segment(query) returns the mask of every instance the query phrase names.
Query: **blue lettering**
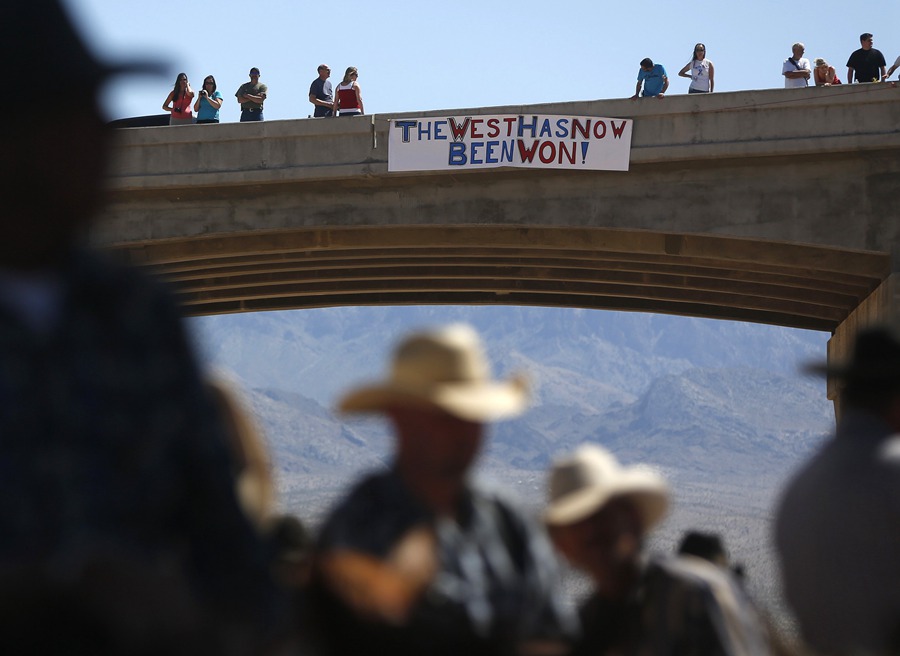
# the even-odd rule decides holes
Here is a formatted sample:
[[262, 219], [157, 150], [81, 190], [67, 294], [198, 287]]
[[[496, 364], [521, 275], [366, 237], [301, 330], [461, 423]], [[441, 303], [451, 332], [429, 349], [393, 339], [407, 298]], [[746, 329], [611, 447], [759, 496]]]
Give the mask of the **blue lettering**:
[[490, 164], [494, 164], [498, 163], [498, 158], [494, 155], [494, 151], [500, 142], [498, 141], [488, 141], [486, 144], [486, 148], [485, 163]]
[[395, 122], [395, 127], [401, 128], [402, 132], [402, 142], [406, 143], [410, 141], [409, 134], [410, 128], [415, 127], [418, 121], [408, 120], [399, 120]]
[[427, 140], [431, 140], [431, 120], [426, 122], [420, 122], [418, 128], [418, 139], [420, 142], [425, 134]]
[[513, 162], [513, 157], [515, 150], [515, 140], [508, 140], [501, 143], [501, 153], [500, 162]]
[[552, 132], [550, 126], [550, 119], [544, 119], [540, 132], [540, 137], [551, 136]]
[[434, 121], [434, 140], [446, 140], [447, 136], [442, 133], [442, 128], [447, 125], [445, 120]]
[[561, 118], [557, 120], [557, 131], [555, 136], [558, 138], [564, 138], [568, 136], [569, 131], [568, 127], [569, 119], [567, 118]]
[[478, 152], [476, 151], [480, 148], [484, 148], [484, 142], [479, 141], [477, 142], [471, 142], [471, 148], [470, 163], [474, 165], [477, 164], [483, 164], [485, 160], [477, 159]]
[[466, 147], [464, 143], [455, 142], [450, 144], [448, 164], [452, 166], [464, 166], [467, 162], [466, 152]]
[[518, 137], [523, 137], [525, 129], [530, 130], [532, 139], [536, 136], [537, 126], [537, 117], [532, 115], [532, 120], [530, 124], [525, 124], [523, 116], [519, 116]]

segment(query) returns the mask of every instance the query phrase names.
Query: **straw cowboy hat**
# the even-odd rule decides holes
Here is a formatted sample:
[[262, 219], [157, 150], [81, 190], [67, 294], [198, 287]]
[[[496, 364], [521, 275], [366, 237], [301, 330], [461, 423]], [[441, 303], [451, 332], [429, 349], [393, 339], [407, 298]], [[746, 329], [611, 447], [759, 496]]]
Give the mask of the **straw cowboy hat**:
[[401, 342], [394, 352], [392, 368], [387, 380], [360, 387], [346, 394], [337, 407], [343, 412], [372, 412], [383, 411], [391, 406], [434, 406], [465, 420], [482, 422], [514, 417], [525, 409], [528, 399], [527, 385], [521, 378], [514, 377], [506, 381], [491, 381], [490, 367], [480, 339], [472, 327], [462, 324], [454, 324], [433, 330], [414, 333]]
[[664, 517], [668, 504], [668, 485], [661, 476], [641, 466], [623, 467], [609, 451], [597, 445], [587, 444], [580, 447], [571, 455], [556, 461], [552, 468], [549, 479], [549, 503], [544, 515], [545, 523], [552, 525], [567, 525], [583, 520], [601, 509], [612, 499], [626, 497], [632, 500], [639, 512], [645, 533]]

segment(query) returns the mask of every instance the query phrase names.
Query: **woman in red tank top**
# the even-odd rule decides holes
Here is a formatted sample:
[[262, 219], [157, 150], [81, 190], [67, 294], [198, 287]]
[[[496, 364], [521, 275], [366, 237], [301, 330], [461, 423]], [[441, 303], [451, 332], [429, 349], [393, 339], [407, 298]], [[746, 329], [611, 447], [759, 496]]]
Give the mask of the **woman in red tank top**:
[[831, 66], [824, 58], [815, 59], [814, 75], [815, 85], [820, 86], [839, 85], [841, 82], [838, 77], [833, 66]]
[[171, 113], [170, 121], [169, 125], [189, 124], [193, 122], [193, 117], [191, 104], [195, 94], [190, 85], [186, 73], [179, 73], [176, 79], [173, 91], [170, 92], [162, 106], [163, 110]]
[[334, 99], [333, 112], [338, 116], [355, 116], [364, 114], [363, 102], [360, 91], [360, 87], [357, 83], [358, 73], [357, 68], [352, 66], [347, 68], [343, 80], [337, 87]]

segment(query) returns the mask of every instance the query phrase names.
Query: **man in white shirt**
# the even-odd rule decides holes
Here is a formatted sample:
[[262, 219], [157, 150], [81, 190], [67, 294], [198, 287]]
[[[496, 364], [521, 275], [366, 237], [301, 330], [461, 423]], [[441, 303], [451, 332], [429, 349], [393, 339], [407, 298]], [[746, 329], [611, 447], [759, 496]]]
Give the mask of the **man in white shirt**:
[[800, 88], [808, 86], [808, 82], [811, 75], [811, 68], [809, 60], [803, 57], [805, 51], [805, 47], [803, 43], [798, 42], [792, 45], [792, 56], [784, 60], [782, 73], [784, 77], [784, 84], [785, 88]]

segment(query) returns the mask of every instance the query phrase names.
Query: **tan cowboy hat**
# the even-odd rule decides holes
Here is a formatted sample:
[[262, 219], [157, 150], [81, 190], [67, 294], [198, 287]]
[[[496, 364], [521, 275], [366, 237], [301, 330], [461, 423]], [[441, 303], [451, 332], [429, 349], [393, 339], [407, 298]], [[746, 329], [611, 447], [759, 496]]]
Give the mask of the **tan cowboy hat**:
[[522, 378], [514, 377], [507, 381], [491, 381], [490, 367], [479, 336], [472, 327], [462, 324], [454, 324], [442, 328], [415, 333], [403, 340], [395, 350], [391, 373], [386, 381], [366, 385], [347, 393], [338, 405], [341, 412], [366, 412], [381, 411], [396, 405], [435, 406], [459, 418], [480, 422], [509, 418], [519, 414], [525, 409], [528, 399], [527, 386]]
[[545, 522], [552, 525], [565, 525], [575, 523], [592, 515], [614, 498], [627, 497], [632, 500], [639, 512], [645, 533], [661, 519], [667, 511], [669, 495], [667, 483], [661, 476], [643, 466], [623, 467], [608, 450], [593, 444], [585, 444], [577, 449], [573, 454], [556, 461], [550, 472], [548, 493], [549, 503], [544, 514]]

